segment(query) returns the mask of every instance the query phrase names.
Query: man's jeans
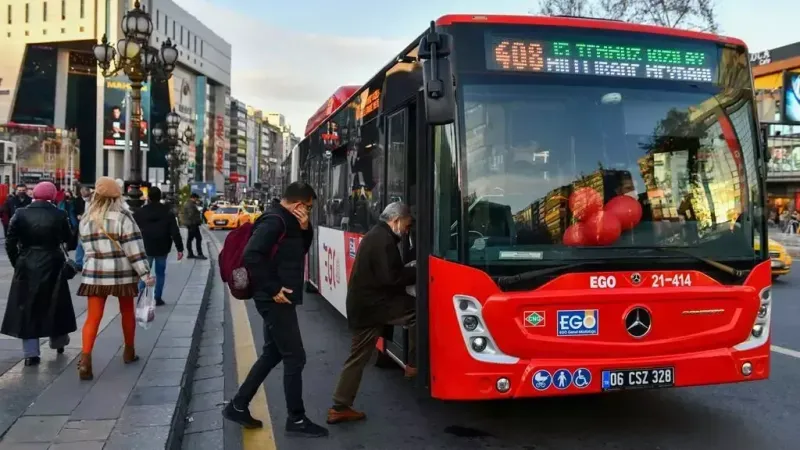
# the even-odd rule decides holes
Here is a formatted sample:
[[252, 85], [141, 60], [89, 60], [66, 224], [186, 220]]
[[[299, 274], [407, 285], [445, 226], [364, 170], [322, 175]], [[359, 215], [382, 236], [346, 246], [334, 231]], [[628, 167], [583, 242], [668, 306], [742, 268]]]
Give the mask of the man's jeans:
[[282, 360], [284, 365], [284, 390], [289, 418], [295, 421], [303, 419], [305, 412], [302, 394], [302, 373], [306, 360], [306, 356], [301, 337], [295, 304], [280, 304], [265, 301], [255, 304], [264, 321], [264, 345], [260, 356], [251, 369], [233, 400], [234, 407], [241, 410], [248, 405], [273, 368]]
[[77, 264], [81, 269], [83, 268], [85, 252], [82, 245], [82, 244], [79, 238], [77, 247], [75, 251], [75, 261]]
[[[147, 259], [150, 266], [152, 268], [155, 261], [155, 275], [156, 279], [154, 297], [156, 299], [162, 299], [162, 296], [165, 284], [167, 256], [152, 257], [148, 256]], [[140, 280], [138, 288], [141, 292], [145, 287], [145, 283]]]

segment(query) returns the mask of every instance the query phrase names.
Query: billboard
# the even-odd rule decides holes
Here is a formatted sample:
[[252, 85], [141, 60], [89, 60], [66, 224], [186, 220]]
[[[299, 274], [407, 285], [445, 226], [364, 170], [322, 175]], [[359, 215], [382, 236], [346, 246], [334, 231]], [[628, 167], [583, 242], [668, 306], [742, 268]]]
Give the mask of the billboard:
[[42, 126], [16, 124], [11, 123], [0, 126], [0, 141], [4, 142], [4, 147], [13, 147], [15, 152], [5, 152], [10, 160], [3, 162], [9, 166], [13, 166], [14, 175], [12, 183], [22, 183], [32, 186], [41, 181], [48, 180], [65, 187], [72, 186], [79, 181], [80, 173], [80, 143], [75, 132]]
[[783, 100], [782, 104], [783, 110], [782, 116], [783, 118], [783, 122], [796, 124], [800, 124], [800, 73], [796, 72], [785, 72], [783, 82]]
[[[121, 150], [125, 149], [126, 115], [130, 106], [126, 94], [130, 89], [130, 82], [124, 77], [107, 78], [105, 82], [104, 102], [103, 148], [109, 150]], [[141, 110], [142, 118], [139, 129], [140, 145], [141, 149], [147, 149], [149, 145], [150, 97], [149, 83], [145, 83], [142, 88], [141, 95]]]

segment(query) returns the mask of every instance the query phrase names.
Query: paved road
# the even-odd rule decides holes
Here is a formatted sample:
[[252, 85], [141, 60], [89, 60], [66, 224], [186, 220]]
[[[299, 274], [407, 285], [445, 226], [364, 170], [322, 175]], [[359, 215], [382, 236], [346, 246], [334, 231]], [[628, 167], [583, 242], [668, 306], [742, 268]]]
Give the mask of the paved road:
[[[378, 450], [483, 448], [532, 450], [567, 449], [651, 449], [670, 450], [743, 449], [796, 450], [800, 441], [800, 353], [794, 356], [773, 352], [771, 379], [765, 382], [723, 386], [523, 401], [455, 403], [418, 398], [399, 370], [381, 370], [370, 367], [365, 375], [356, 405], [370, 415], [366, 423], [335, 426], [329, 439], [310, 441], [285, 438], [281, 430], [286, 417], [283, 399], [281, 365], [264, 385], [278, 450], [324, 450], [351, 449]], [[344, 319], [318, 296], [307, 295], [299, 315], [308, 357], [304, 380], [306, 404], [310, 418], [323, 422], [337, 373], [348, 352], [349, 338]], [[800, 270], [775, 283], [775, 304], [773, 328], [774, 345], [800, 352]], [[260, 318], [248, 301], [247, 309], [256, 347], [263, 343]], [[264, 444], [245, 448], [276, 448]], [[253, 410], [254, 415], [265, 417], [263, 411]]]

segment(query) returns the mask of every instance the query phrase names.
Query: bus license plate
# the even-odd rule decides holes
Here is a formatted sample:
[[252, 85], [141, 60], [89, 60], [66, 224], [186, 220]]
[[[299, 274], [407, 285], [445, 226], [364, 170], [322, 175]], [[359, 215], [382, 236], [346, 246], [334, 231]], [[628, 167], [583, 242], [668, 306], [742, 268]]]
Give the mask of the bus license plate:
[[670, 387], [674, 386], [674, 368], [670, 367], [664, 368], [636, 369], [604, 370], [602, 373], [602, 390], [606, 391], [636, 389], [644, 389]]

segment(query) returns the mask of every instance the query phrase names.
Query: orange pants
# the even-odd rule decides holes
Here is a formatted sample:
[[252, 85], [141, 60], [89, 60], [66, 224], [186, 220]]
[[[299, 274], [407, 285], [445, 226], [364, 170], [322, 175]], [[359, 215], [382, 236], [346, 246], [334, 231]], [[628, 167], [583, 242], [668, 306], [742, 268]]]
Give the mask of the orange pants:
[[[87, 317], [82, 330], [82, 352], [89, 354], [92, 352], [104, 312], [106, 297], [90, 296], [88, 299], [88, 304]], [[133, 346], [135, 338], [135, 330], [136, 326], [134, 308], [134, 301], [133, 297], [119, 297], [119, 303], [124, 343], [127, 346]]]

